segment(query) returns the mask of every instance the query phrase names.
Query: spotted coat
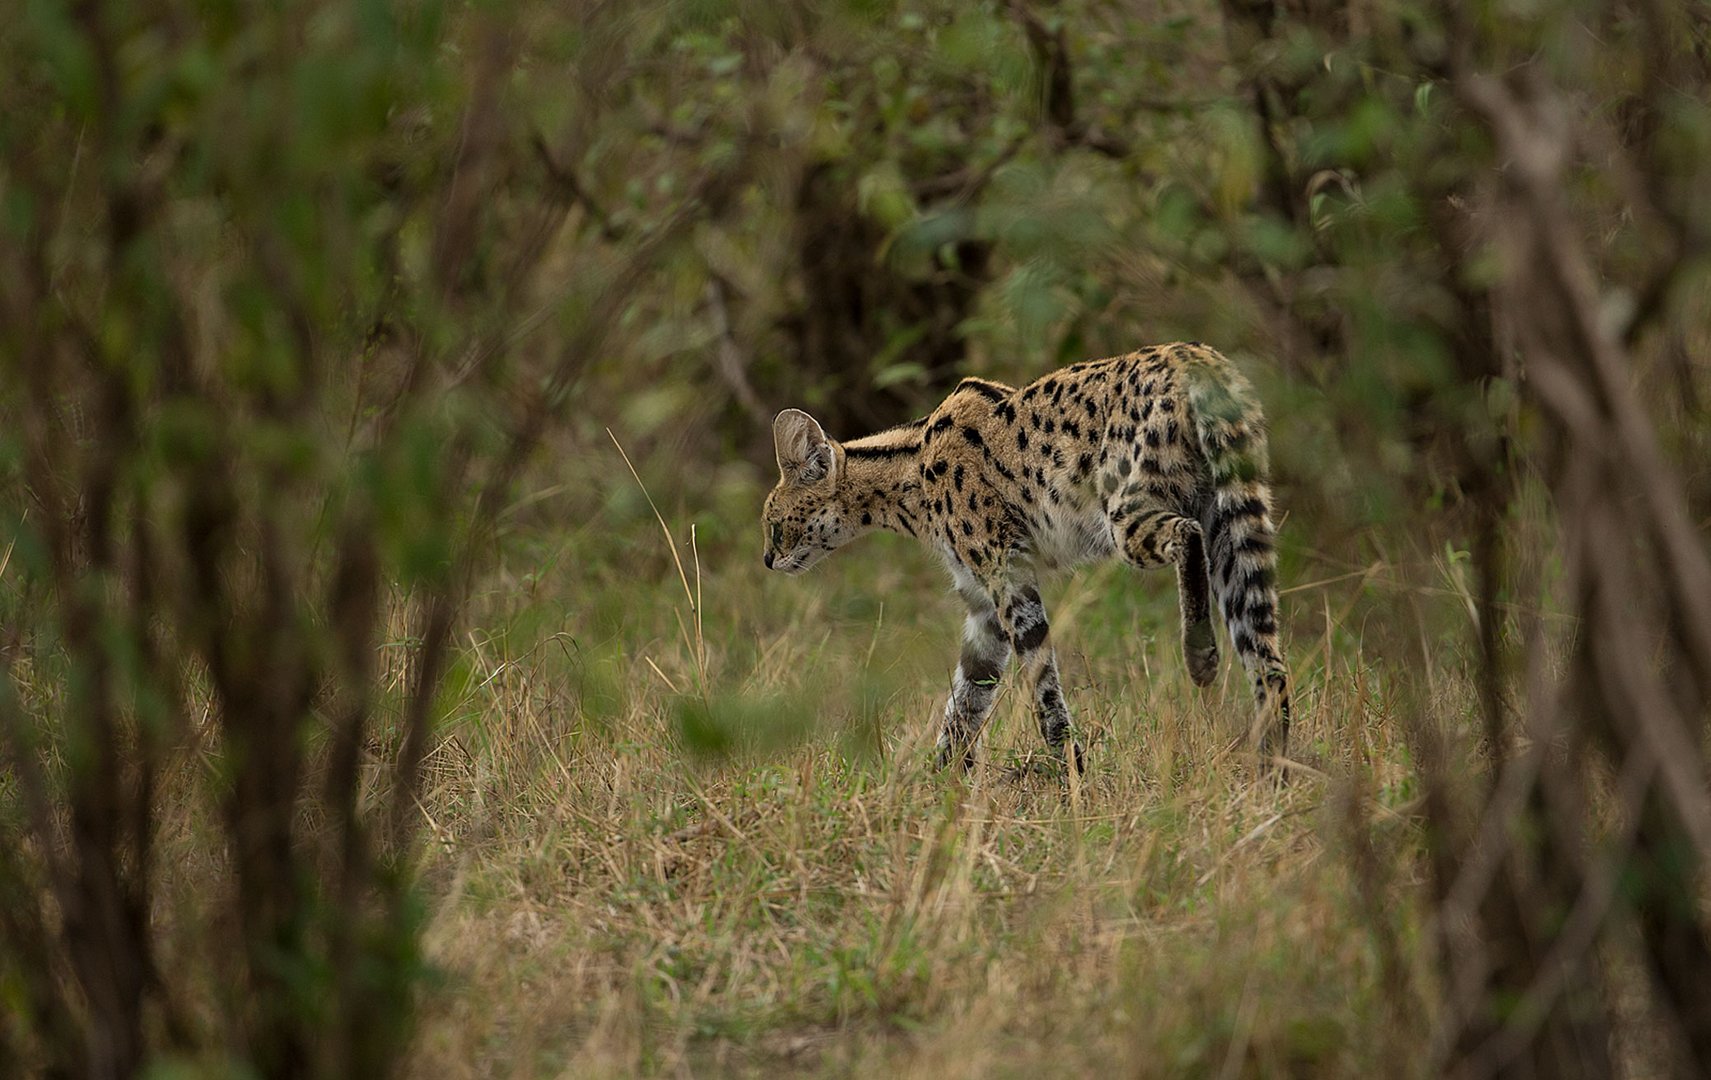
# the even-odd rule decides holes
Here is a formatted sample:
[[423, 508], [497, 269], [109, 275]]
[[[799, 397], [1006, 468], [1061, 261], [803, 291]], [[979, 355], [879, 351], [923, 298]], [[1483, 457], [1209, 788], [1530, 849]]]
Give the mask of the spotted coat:
[[1252, 684], [1256, 705], [1254, 732], [1267, 763], [1285, 752], [1290, 712], [1288, 678], [1278, 641], [1274, 540], [1263, 419], [1249, 385], [1224, 356], [1199, 343], [1178, 343], [1069, 366], [1019, 389], [983, 379], [967, 378], [930, 414], [920, 420], [848, 442], [834, 441], [807, 413], [786, 409], [774, 422], [780, 479], [763, 509], [764, 560], [771, 569], [797, 575], [855, 537], [880, 528], [917, 537], [941, 555], [969, 612], [939, 739], [940, 761], [967, 763], [1012, 657], [1027, 677], [1041, 734], [1054, 751], [1070, 746], [1079, 765], [1038, 584], [1043, 572], [1117, 556], [1138, 569], [1173, 565], [1177, 571], [1185, 657], [1192, 680], [1206, 686], [1217, 672], [1218, 649], [1212, 621], [1216, 611]]

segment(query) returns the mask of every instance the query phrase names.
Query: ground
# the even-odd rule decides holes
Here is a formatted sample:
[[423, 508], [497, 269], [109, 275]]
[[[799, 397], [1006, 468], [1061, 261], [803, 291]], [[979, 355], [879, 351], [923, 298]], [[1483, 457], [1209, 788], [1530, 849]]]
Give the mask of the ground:
[[742, 512], [749, 489], [732, 481], [697, 514], [665, 512], [677, 555], [638, 498], [621, 497], [576, 529], [516, 538], [479, 604], [467, 664], [453, 677], [424, 803], [437, 841], [429, 857], [427, 955], [435, 970], [410, 1071], [419, 1076], [767, 1074], [984, 1076], [1073, 1071], [1149, 1075], [1403, 1075], [1416, 1070], [1429, 1022], [1417, 898], [1420, 836], [1411, 819], [1407, 741], [1381, 677], [1335, 610], [1350, 582], [1313, 583], [1336, 572], [1285, 552], [1284, 608], [1296, 685], [1295, 754], [1303, 763], [1281, 787], [1258, 778], [1244, 747], [1247, 691], [1236, 671], [1202, 692], [1189, 683], [1177, 643], [1173, 576], [1109, 566], [1086, 570], [1048, 589], [1068, 694], [1090, 751], [1085, 781], [1073, 784], [1044, 756], [1023, 696], [1008, 684], [968, 779], [930, 768], [936, 719], [955, 659], [960, 611], [927, 554], [894, 537], [866, 540], [801, 580], [766, 575]]

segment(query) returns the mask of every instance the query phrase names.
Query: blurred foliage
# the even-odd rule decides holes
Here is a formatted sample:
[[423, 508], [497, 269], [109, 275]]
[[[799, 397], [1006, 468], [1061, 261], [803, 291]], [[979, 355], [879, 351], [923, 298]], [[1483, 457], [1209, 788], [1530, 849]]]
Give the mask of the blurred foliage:
[[[746, 514], [767, 466], [771, 412], [801, 405], [843, 437], [918, 415], [969, 373], [1022, 382], [1058, 364], [1177, 338], [1211, 341], [1253, 369], [1271, 414], [1291, 567], [1409, 563], [1438, 591], [1400, 620], [1394, 592], [1365, 597], [1399, 655], [1425, 642], [1478, 652], [1499, 669], [1512, 641], [1464, 642], [1468, 611], [1539, 601], [1554, 571], [1550, 536], [1527, 533], [1554, 455], [1503, 300], [1515, 271], [1495, 241], [1518, 169], [1468, 89], [1473, 73], [1502, 73], [1543, 117], [1576, 131], [1559, 196], [1600, 288], [1597, 318], [1627, 349], [1696, 523], [1711, 515], [1704, 390], [1711, 209], [1711, 24], [1702, 5], [1581, 0], [1450, 5], [1080, 0], [592, 3], [16, 2], [0, 38], [0, 610], [7, 667], [0, 865], [0, 988], [10, 1005], [0, 1063], [125, 1074], [152, 1060], [232, 1061], [271, 1075], [383, 1068], [404, 1041], [421, 968], [408, 822], [432, 720], [461, 701], [474, 671], [455, 631], [477, 573], [499, 552], [539, 568], [632, 580], [639, 558], [587, 526], [595, 511], [646, 525], [644, 504], [612, 465], [601, 428], [613, 426], [690, 509], [712, 559], [752, 558]], [[208, 805], [224, 830], [190, 888], [222, 897], [237, 956], [166, 970], [195, 929], [150, 922], [166, 871], [151, 862], [152, 818], [167, 805]], [[804, 738], [805, 702], [753, 689], [703, 686], [681, 697], [675, 729], [692, 755], [763, 754]], [[622, 697], [606, 640], [636, 630], [616, 591], [589, 589], [573, 671], [579, 707], [597, 725]], [[842, 744], [872, 753], [891, 685], [876, 678], [847, 689]], [[551, 505], [516, 500], [520, 476], [573, 489]], [[190, 1005], [239, 968], [255, 992]], [[536, 552], [535, 524], [570, 537]], [[558, 452], [550, 465], [527, 465], [542, 440]]]

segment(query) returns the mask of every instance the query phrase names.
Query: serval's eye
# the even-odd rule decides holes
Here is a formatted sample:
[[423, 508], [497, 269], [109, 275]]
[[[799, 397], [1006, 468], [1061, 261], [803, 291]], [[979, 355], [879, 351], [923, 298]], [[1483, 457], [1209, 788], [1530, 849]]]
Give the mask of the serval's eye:
[[771, 539], [772, 545], [776, 548], [782, 546], [782, 528], [781, 524], [774, 523], [771, 528]]

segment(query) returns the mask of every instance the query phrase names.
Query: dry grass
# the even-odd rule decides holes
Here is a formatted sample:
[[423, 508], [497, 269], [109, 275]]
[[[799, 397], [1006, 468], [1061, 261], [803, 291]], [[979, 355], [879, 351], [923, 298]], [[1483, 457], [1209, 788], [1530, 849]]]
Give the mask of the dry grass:
[[[1283, 790], [1257, 780], [1237, 741], [1247, 713], [1239, 677], [1198, 692], [1188, 682], [1174, 637], [1174, 583], [1108, 567], [1049, 590], [1069, 697], [1091, 749], [1085, 784], [1071, 785], [1036, 754], [1040, 741], [1016, 691], [1007, 688], [968, 782], [928, 768], [935, 718], [955, 655], [958, 615], [934, 565], [899, 541], [870, 540], [802, 582], [764, 576], [747, 535], [754, 492], [735, 481], [710, 493], [694, 554], [679, 518], [683, 578], [640, 499], [621, 493], [587, 525], [511, 561], [495, 582], [452, 688], [423, 803], [440, 840], [430, 858], [428, 953], [441, 978], [427, 997], [411, 1072], [418, 1076], [853, 1073], [944, 1077], [1079, 1072], [1151, 1075], [1409, 1074], [1429, 1026], [1418, 891], [1419, 831], [1409, 818], [1408, 750], [1382, 675], [1335, 612], [1359, 580], [1291, 594], [1301, 768]], [[1441, 709], [1465, 707], [1462, 684], [1443, 674]], [[1359, 829], [1350, 831], [1350, 792], [1364, 795]], [[1362, 836], [1363, 865], [1346, 838]]]

